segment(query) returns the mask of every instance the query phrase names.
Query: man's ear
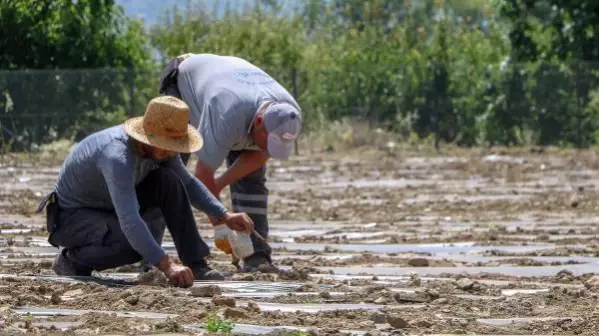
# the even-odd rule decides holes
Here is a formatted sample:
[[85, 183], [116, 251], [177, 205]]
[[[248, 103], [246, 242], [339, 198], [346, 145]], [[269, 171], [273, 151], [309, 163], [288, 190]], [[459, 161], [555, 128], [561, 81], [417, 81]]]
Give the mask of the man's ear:
[[255, 121], [257, 125], [261, 125], [263, 122], [263, 115], [261, 114], [257, 116], [255, 120]]

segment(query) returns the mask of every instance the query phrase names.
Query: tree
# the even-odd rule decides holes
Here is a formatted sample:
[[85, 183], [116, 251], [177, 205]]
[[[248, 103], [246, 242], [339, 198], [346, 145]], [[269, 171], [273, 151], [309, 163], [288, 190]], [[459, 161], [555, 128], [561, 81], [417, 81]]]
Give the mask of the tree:
[[598, 82], [595, 73], [599, 59], [599, 2], [579, 0], [503, 0], [500, 4], [500, 12], [511, 24], [509, 35], [512, 46], [512, 59], [517, 65], [530, 79], [531, 109], [536, 112], [528, 122], [534, 128], [541, 144], [550, 144], [561, 141], [579, 146], [588, 146], [596, 141], [594, 134], [598, 127], [599, 110], [589, 107], [592, 91]]
[[126, 116], [136, 98], [131, 96], [131, 88], [136, 82], [133, 70], [142, 71], [150, 66], [150, 51], [141, 23], [127, 18], [120, 7], [111, 0], [42, 0], [38, 1], [18, 0], [0, 0], [0, 69], [21, 70], [0, 72], [0, 87], [4, 91], [0, 100], [0, 110], [3, 110], [10, 98], [13, 110], [0, 116], [0, 122], [12, 135], [10, 142], [20, 137], [23, 146], [30, 146], [53, 133], [60, 137], [68, 136], [77, 129], [78, 138], [106, 124], [112, 124]]

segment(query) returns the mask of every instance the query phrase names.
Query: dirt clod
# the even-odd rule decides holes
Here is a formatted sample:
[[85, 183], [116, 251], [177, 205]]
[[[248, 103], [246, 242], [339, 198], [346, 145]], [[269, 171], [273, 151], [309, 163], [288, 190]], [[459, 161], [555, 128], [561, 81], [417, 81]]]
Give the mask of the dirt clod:
[[252, 301], [250, 301], [249, 303], [248, 301], [247, 307], [246, 309], [251, 312], [253, 312], [257, 313], [261, 311], [261, 310], [258, 304]]
[[220, 287], [215, 285], [207, 285], [205, 286], [195, 286], [191, 288], [191, 295], [195, 297], [212, 297], [216, 295], [221, 295], [222, 291]]
[[407, 285], [410, 287], [417, 287], [421, 286], [421, 279], [418, 273], [410, 273], [410, 278], [408, 281]]
[[245, 319], [249, 317], [247, 313], [244, 310], [236, 308], [229, 308], [231, 307], [224, 309], [223, 316], [226, 318], [240, 318]]
[[458, 280], [456, 285], [457, 287], [458, 288], [462, 290], [468, 290], [472, 288], [474, 286], [475, 282], [472, 280], [468, 278], [460, 278], [462, 279]]
[[429, 263], [428, 259], [422, 258], [413, 258], [408, 261], [408, 264], [413, 267], [425, 267], [429, 266]]
[[333, 296], [327, 291], [323, 291], [319, 293], [320, 298], [329, 299]]
[[388, 315], [387, 318], [388, 323], [394, 328], [397, 329], [403, 329], [408, 327], [408, 324], [406, 320], [401, 317], [397, 315]]
[[584, 284], [588, 289], [598, 289], [599, 287], [599, 275], [594, 275], [585, 281]]
[[378, 324], [382, 324], [387, 322], [387, 315], [379, 311], [374, 311], [369, 314], [369, 319], [375, 323]]
[[125, 298], [124, 297], [124, 301], [131, 305], [136, 305], [139, 301], [139, 296], [135, 294], [131, 295], [130, 295]]
[[212, 303], [217, 306], [223, 306], [234, 307], [236, 306], [236, 302], [234, 298], [229, 297], [219, 296], [217, 295], [212, 298]]
[[169, 281], [166, 277], [163, 272], [157, 269], [153, 269], [149, 271], [139, 273], [138, 278], [140, 285], [165, 287], [168, 286]]

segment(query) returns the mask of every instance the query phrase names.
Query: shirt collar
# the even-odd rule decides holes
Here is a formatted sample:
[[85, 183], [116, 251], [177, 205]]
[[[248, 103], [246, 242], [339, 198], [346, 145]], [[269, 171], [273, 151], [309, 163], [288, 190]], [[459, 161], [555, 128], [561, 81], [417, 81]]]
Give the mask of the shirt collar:
[[254, 116], [251, 121], [247, 131], [248, 135], [251, 136], [251, 133], [253, 128], [254, 122], [257, 117], [261, 111], [263, 111], [270, 105], [274, 103], [275, 102], [269, 101], [264, 101], [256, 111]]

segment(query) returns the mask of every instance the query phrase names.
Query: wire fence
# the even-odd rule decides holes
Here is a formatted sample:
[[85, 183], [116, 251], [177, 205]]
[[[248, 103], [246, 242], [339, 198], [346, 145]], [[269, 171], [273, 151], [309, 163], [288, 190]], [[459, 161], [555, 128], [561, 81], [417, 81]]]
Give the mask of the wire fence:
[[[595, 144], [599, 134], [599, 79], [596, 65], [553, 65], [549, 64], [489, 66], [484, 72], [456, 73], [449, 68], [431, 64], [422, 69], [414, 69], [409, 65], [382, 65], [378, 68], [344, 70], [336, 69], [312, 71], [308, 69], [272, 69], [267, 71], [293, 94], [301, 105], [306, 123], [306, 131], [327, 126], [322, 120], [356, 119], [373, 122], [405, 135], [434, 136], [439, 141], [455, 142], [464, 145], [476, 145], [484, 143], [510, 145], [527, 144], [571, 144], [579, 147]], [[63, 138], [78, 140], [95, 131], [120, 123], [128, 117], [142, 115], [148, 101], [158, 95], [160, 71], [142, 71], [134, 69], [88, 69], [64, 70], [28, 70], [0, 71], [0, 148], [5, 151], [33, 150], [39, 145]]]
[[[72, 70], [30, 70], [0, 71], [0, 147], [12, 150], [31, 150], [42, 144], [65, 138], [77, 140], [100, 129], [120, 123], [129, 117], [142, 115], [149, 100], [158, 95], [160, 71], [138, 71], [134, 69], [76, 69]], [[297, 89], [292, 78], [293, 70], [288, 75], [278, 80], [291, 84], [290, 93], [297, 94]]]

